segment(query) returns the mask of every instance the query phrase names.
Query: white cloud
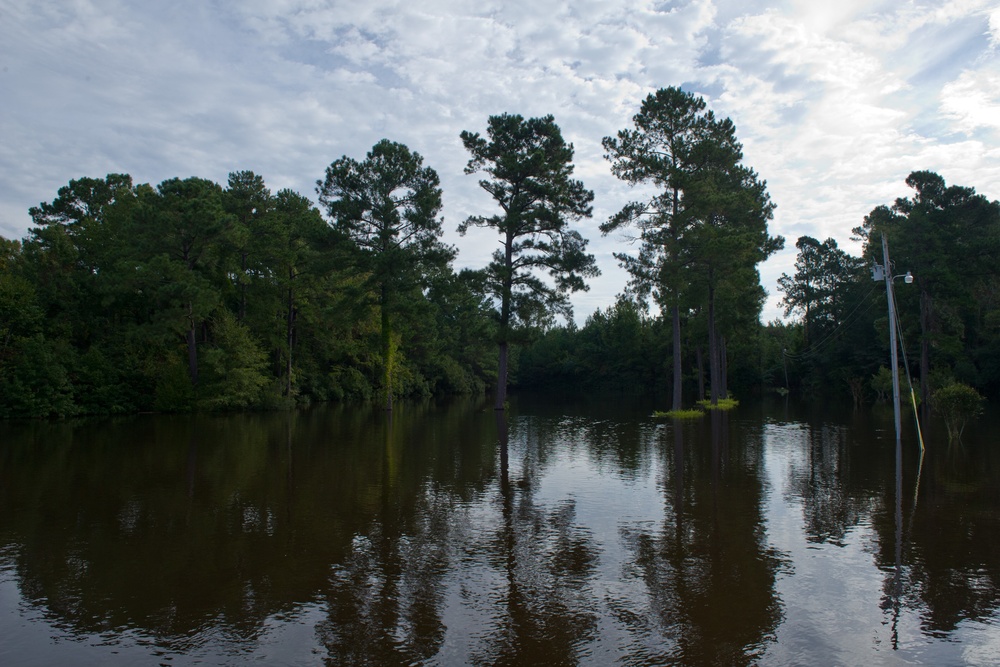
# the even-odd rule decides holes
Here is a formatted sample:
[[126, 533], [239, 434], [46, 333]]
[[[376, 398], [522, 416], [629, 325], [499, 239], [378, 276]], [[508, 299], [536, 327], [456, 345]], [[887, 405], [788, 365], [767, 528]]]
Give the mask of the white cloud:
[[942, 113], [953, 122], [956, 129], [969, 135], [981, 128], [1000, 130], [1000, 70], [964, 71], [959, 78], [943, 87], [940, 98]]
[[[716, 112], [733, 117], [749, 163], [766, 179], [778, 208], [772, 230], [788, 236], [788, 249], [761, 269], [774, 302], [774, 279], [794, 261], [794, 241], [800, 234], [834, 238], [850, 250], [849, 233], [874, 206], [907, 193], [903, 179], [913, 169], [935, 169], [951, 182], [975, 187], [994, 199], [1000, 195], [1000, 155], [995, 147], [1000, 98], [996, 64], [1000, 11], [985, 0], [944, 3], [846, 0], [835, 3], [789, 1], [771, 6], [727, 0], [534, 2], [487, 0], [473, 5], [457, 0], [233, 0], [218, 2], [131, 3], [114, 0], [0, 0], [0, 99], [5, 100], [0, 125], [0, 234], [18, 237], [27, 231], [27, 208], [51, 197], [68, 179], [120, 170], [154, 183], [170, 177], [197, 175], [224, 181], [229, 170], [254, 169], [274, 188], [290, 187], [310, 197], [325, 166], [342, 154], [361, 156], [381, 137], [405, 142], [442, 175], [449, 230], [469, 214], [492, 213], [491, 201], [462, 170], [467, 159], [457, 135], [463, 130], [483, 131], [489, 114], [507, 111], [531, 116], [552, 113], [576, 148], [577, 175], [596, 192], [595, 217], [582, 225], [606, 274], [576, 300], [580, 318], [612, 300], [627, 282], [610, 253], [623, 249], [621, 239], [600, 236], [596, 226], [635, 194], [611, 176], [599, 140], [628, 125], [644, 96], [663, 85], [682, 85], [705, 96]], [[486, 232], [448, 240], [460, 246], [460, 265], [482, 265], [495, 243]]]

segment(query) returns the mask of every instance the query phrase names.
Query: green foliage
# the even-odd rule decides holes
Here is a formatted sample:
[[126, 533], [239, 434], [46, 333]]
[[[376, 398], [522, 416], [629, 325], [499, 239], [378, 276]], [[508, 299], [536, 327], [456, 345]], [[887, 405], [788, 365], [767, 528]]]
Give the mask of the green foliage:
[[554, 327], [544, 332], [537, 341], [526, 347], [521, 354], [517, 383], [522, 386], [575, 386], [592, 390], [609, 390], [629, 392], [638, 392], [651, 390], [663, 377], [662, 367], [653, 361], [661, 357], [656, 319], [649, 317], [641, 305], [625, 296], [620, 296], [615, 305], [593, 313], [580, 330], [574, 326]]
[[656, 411], [653, 412], [653, 417], [658, 418], [668, 418], [682, 420], [687, 420], [700, 418], [705, 416], [705, 411], [701, 409], [688, 409], [684, 410]]
[[195, 408], [196, 398], [195, 387], [191, 384], [187, 366], [180, 351], [178, 351], [162, 366], [156, 379], [155, 396], [153, 406], [157, 411], [166, 412], [187, 412]]
[[200, 403], [204, 407], [213, 410], [232, 410], [245, 409], [259, 406], [263, 397], [262, 393], [269, 380], [266, 373], [266, 355], [246, 326], [237, 321], [235, 316], [227, 310], [219, 310], [212, 319], [212, 330], [215, 344], [204, 353], [205, 374]]
[[871, 376], [870, 386], [876, 393], [877, 399], [880, 403], [886, 401], [893, 389], [893, 380], [891, 371], [886, 366], [880, 366], [877, 372]]
[[[54, 200], [30, 210], [36, 225], [23, 243], [0, 238], [0, 414], [7, 416], [109, 414], [149, 410], [180, 411], [286, 407], [297, 402], [343, 398], [370, 398], [379, 383], [377, 320], [371, 313], [385, 283], [401, 291], [389, 302], [400, 352], [393, 386], [404, 396], [481, 390], [491, 371], [481, 352], [492, 336], [487, 310], [447, 265], [454, 251], [438, 242], [441, 221], [430, 215], [425, 236], [412, 232], [421, 214], [436, 211], [441, 202], [435, 174], [421, 166], [419, 176], [431, 187], [412, 205], [400, 205], [394, 222], [401, 254], [387, 253], [381, 266], [343, 229], [330, 228], [308, 199], [286, 189], [272, 195], [261, 177], [249, 172], [232, 172], [226, 189], [202, 178], [170, 179], [153, 188], [121, 175], [71, 181]], [[388, 147], [419, 165], [419, 157], [394, 144]], [[391, 171], [391, 160], [377, 166]]]
[[[491, 264], [486, 268], [485, 279], [488, 291], [499, 304], [500, 336], [509, 336], [508, 329], [519, 323], [525, 325], [542, 322], [553, 312], [571, 315], [568, 293], [587, 289], [584, 279], [598, 275], [594, 257], [584, 251], [588, 242], [576, 231], [569, 228], [571, 222], [591, 216], [594, 194], [579, 181], [572, 179], [574, 146], [565, 142], [552, 116], [526, 119], [519, 115], [502, 114], [488, 118], [487, 138], [467, 131], [461, 133], [462, 140], [471, 157], [465, 170], [468, 175], [483, 172], [489, 176], [478, 183], [496, 202], [503, 212], [489, 217], [472, 216], [459, 226], [460, 234], [475, 226], [494, 228], [499, 234], [503, 248], [495, 252]], [[535, 270], [547, 272], [553, 281], [549, 284], [536, 275]]]
[[[755, 265], [778, 245], [765, 229], [771, 206], [764, 183], [744, 165], [731, 122], [710, 115], [701, 99], [667, 88], [647, 100], [631, 129], [606, 142], [615, 172], [629, 183], [647, 183], [661, 189], [648, 201], [631, 204], [603, 225], [609, 231], [628, 225], [639, 231], [639, 254], [620, 258], [631, 272], [633, 289], [577, 327], [571, 320], [555, 327], [554, 313], [568, 313], [568, 295], [597, 271], [584, 239], [568, 225], [589, 215], [593, 194], [572, 178], [572, 151], [551, 117], [528, 119], [506, 115], [490, 118], [486, 136], [461, 134], [471, 157], [467, 169], [498, 204], [496, 216], [468, 218], [459, 229], [485, 225], [498, 231], [502, 246], [486, 269], [453, 272], [450, 248], [441, 244], [437, 176], [404, 146], [383, 141], [361, 162], [338, 160], [320, 192], [332, 225], [307, 198], [286, 189], [273, 195], [259, 175], [234, 171], [225, 189], [203, 178], [169, 179], [155, 188], [120, 174], [73, 180], [50, 201], [30, 210], [35, 225], [23, 241], [0, 240], [0, 418], [129, 413], [144, 410], [274, 409], [313, 401], [372, 398], [390, 387], [397, 397], [479, 392], [495, 380], [505, 392], [504, 367], [516, 385], [644, 392], [704, 393], [705, 368], [723, 398], [730, 382], [742, 397], [782, 389], [797, 397], [890, 392], [884, 286], [871, 283], [870, 260], [881, 259], [881, 235], [890, 241], [898, 274], [912, 269], [917, 281], [895, 291], [911, 374], [924, 392], [947, 389], [957, 380], [992, 397], [1000, 388], [1000, 205], [927, 171], [909, 175], [913, 196], [874, 210], [854, 232], [865, 245], [862, 259], [845, 254], [832, 239], [799, 238], [795, 275], [781, 277], [786, 306], [799, 321], [758, 324], [764, 294]], [[496, 343], [510, 346], [503, 369], [497, 362]], [[660, 305], [660, 314], [649, 314], [648, 298]]]
[[73, 401], [73, 392], [68, 373], [61, 361], [65, 351], [59, 343], [48, 340], [41, 332], [31, 336], [20, 338], [10, 345], [0, 370], [0, 418], [51, 417], [67, 417], [78, 413]]
[[873, 328], [881, 337], [888, 324], [874, 319], [879, 312], [884, 312], [884, 296], [879, 304], [879, 290], [872, 286], [870, 274], [860, 259], [851, 257], [839, 249], [833, 238], [821, 243], [811, 237], [800, 237], [795, 246], [799, 249], [794, 276], [783, 274], [779, 281], [779, 289], [785, 293], [786, 314], [799, 313], [803, 318], [793, 325], [796, 335], [784, 344], [782, 373], [788, 372], [790, 392], [814, 398], [850, 395], [858, 405], [871, 377], [884, 362], [889, 342], [879, 339], [873, 344]]
[[701, 407], [707, 410], [730, 410], [738, 407], [740, 401], [730, 398], [719, 399], [714, 405], [711, 400], [705, 399], [697, 401], [697, 404]]
[[[466, 174], [486, 173], [479, 184], [496, 202], [502, 212], [489, 217], [471, 216], [457, 228], [463, 236], [470, 227], [490, 227], [499, 234], [501, 245], [482, 274], [483, 282], [497, 309], [497, 336], [500, 349], [495, 407], [501, 409], [506, 397], [509, 343], [524, 342], [534, 328], [551, 325], [554, 312], [572, 318], [569, 293], [587, 289], [585, 279], [599, 275], [594, 256], [585, 252], [587, 242], [578, 231], [569, 228], [570, 223], [591, 216], [594, 193], [573, 177], [573, 146], [565, 141], [552, 116], [526, 119], [519, 115], [502, 114], [488, 118], [486, 138], [466, 130], [461, 133], [462, 142], [471, 157], [465, 169]], [[539, 273], [548, 273], [549, 280], [542, 279]]]
[[841, 317], [840, 306], [845, 294], [845, 286], [854, 280], [861, 267], [861, 261], [839, 249], [836, 241], [830, 237], [821, 243], [813, 237], [802, 235], [795, 244], [799, 251], [795, 264], [796, 270], [795, 275], [782, 274], [778, 281], [779, 289], [785, 294], [782, 300], [786, 316], [794, 312], [802, 314], [806, 347], [814, 340], [821, 340], [824, 333], [837, 326]]
[[959, 442], [967, 422], [982, 412], [984, 399], [973, 387], [956, 382], [941, 388], [934, 392], [932, 397], [934, 410], [943, 417], [948, 432], [949, 442]]
[[[946, 372], [969, 384], [1000, 391], [1000, 375], [990, 361], [992, 349], [1000, 342], [996, 331], [989, 327], [984, 316], [995, 307], [996, 297], [991, 295], [1000, 275], [1000, 264], [995, 260], [1000, 253], [1000, 202], [988, 200], [972, 188], [946, 184], [941, 175], [928, 171], [913, 171], [905, 181], [914, 193], [910, 197], [897, 199], [891, 206], [877, 206], [854, 232], [864, 243], [863, 256], [870, 261], [883, 263], [883, 238], [891, 251], [892, 273], [896, 275], [910, 271], [914, 277], [913, 285], [899, 285], [895, 292], [904, 337], [920, 347], [913, 356], [920, 362], [918, 377], [930, 378], [937, 372]], [[926, 400], [934, 382], [922, 382], [921, 392]]]
[[405, 372], [396, 359], [401, 337], [393, 330], [396, 319], [405, 313], [411, 301], [403, 296], [417, 286], [426, 284], [430, 276], [444, 270], [454, 257], [454, 249], [438, 240], [443, 232], [439, 214], [442, 203], [438, 174], [429, 167], [423, 167], [421, 156], [403, 145], [383, 139], [374, 146], [362, 163], [345, 155], [327, 167], [325, 180], [316, 182], [320, 201], [325, 206], [335, 229], [357, 246], [356, 269], [364, 278], [364, 286], [379, 308], [381, 320], [380, 346], [383, 390], [387, 409], [392, 409], [392, 397], [396, 391], [406, 392], [407, 378], [396, 377], [396, 373]]
[[753, 170], [741, 164], [743, 153], [731, 120], [716, 118], [703, 99], [673, 86], [649, 94], [633, 119], [635, 128], [622, 130], [602, 141], [614, 174], [630, 184], [650, 184], [658, 190], [649, 200], [630, 202], [600, 227], [604, 235], [627, 227], [638, 230], [638, 254], [614, 253], [631, 277], [631, 287], [640, 298], [651, 296], [672, 316], [673, 409], [680, 409], [682, 388], [682, 344], [681, 321], [685, 315], [705, 318], [704, 325], [697, 326], [706, 333], [712, 397], [716, 398], [727, 393], [725, 340], [757, 328], [764, 295], [755, 266], [782, 247], [784, 239], [769, 236], [766, 225], [774, 210], [765, 185]]
[[136, 390], [138, 379], [130, 375], [120, 355], [117, 360], [112, 358], [99, 347], [93, 346], [86, 352], [77, 356], [73, 371], [74, 400], [82, 414], [127, 414], [135, 412], [138, 408], [136, 399], [142, 397]]

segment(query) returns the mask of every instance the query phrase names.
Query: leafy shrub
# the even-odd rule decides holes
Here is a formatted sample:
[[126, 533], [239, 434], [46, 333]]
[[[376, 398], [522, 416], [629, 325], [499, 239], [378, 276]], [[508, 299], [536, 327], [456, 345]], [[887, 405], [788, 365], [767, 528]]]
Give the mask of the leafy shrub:
[[935, 391], [932, 397], [933, 409], [943, 417], [948, 431], [949, 443], [960, 441], [962, 433], [968, 421], [982, 412], [983, 397], [973, 388], [962, 383], [954, 382]]

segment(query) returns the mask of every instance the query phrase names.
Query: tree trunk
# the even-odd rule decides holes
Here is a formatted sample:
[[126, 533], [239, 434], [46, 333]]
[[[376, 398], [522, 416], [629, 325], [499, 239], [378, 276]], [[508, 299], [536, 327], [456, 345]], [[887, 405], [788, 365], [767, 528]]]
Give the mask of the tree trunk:
[[715, 325], [714, 308], [714, 288], [710, 284], [708, 292], [708, 326], [709, 348], [710, 390], [710, 399], [712, 406], [717, 405], [719, 397], [720, 384], [719, 379], [719, 358], [718, 339]]
[[504, 410], [507, 392], [509, 329], [511, 310], [513, 275], [513, 245], [514, 237], [512, 232], [508, 231], [505, 244], [505, 272], [502, 287], [501, 309], [499, 327], [499, 353], [497, 387], [495, 399], [495, 410]]
[[728, 398], [728, 360], [726, 340], [725, 336], [720, 336], [720, 383], [721, 387], [720, 394], [721, 398], [726, 399]]
[[680, 325], [679, 306], [675, 303], [672, 309], [672, 316], [673, 338], [672, 344], [673, 364], [673, 389], [672, 410], [679, 411], [682, 407], [681, 344]]
[[807, 298], [805, 302], [805, 314], [803, 322], [803, 349], [809, 349], [810, 334], [811, 308], [811, 301]]
[[704, 399], [705, 395], [704, 368], [704, 363], [701, 344], [696, 347], [696, 355], [698, 387], [698, 400]]
[[393, 408], [392, 373], [393, 369], [394, 357], [392, 346], [392, 335], [389, 314], [387, 304], [387, 293], [384, 287], [382, 291], [381, 307], [381, 334], [383, 365], [383, 380], [385, 391], [385, 410], [391, 412]]
[[192, 385], [196, 386], [198, 382], [198, 372], [197, 349], [196, 339], [197, 327], [193, 313], [193, 305], [189, 301], [188, 308], [188, 313], [189, 325], [186, 337], [188, 350], [189, 372]]
[[293, 271], [290, 268], [289, 275], [290, 283], [287, 292], [287, 311], [286, 334], [287, 351], [286, 355], [285, 372], [286, 379], [285, 388], [285, 395], [289, 397], [292, 395], [292, 374], [295, 318], [294, 299], [294, 293], [291, 285], [291, 281], [294, 277]]
[[[672, 330], [673, 336], [672, 343], [673, 365], [673, 391], [672, 410], [678, 411], [682, 409], [682, 361], [679, 306], [679, 297], [675, 291], [672, 312]], [[677, 247], [679, 232], [677, 219], [680, 202], [680, 189], [675, 185], [672, 190], [673, 197], [669, 229], [673, 240], [669, 251], [671, 268], [676, 269], [678, 261], [677, 254]]]

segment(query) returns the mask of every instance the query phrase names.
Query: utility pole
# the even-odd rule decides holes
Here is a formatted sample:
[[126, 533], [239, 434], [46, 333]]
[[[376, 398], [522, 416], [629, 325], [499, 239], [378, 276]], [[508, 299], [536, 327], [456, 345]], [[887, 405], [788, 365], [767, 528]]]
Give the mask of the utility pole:
[[[909, 271], [904, 275], [893, 276], [889, 256], [886, 234], [882, 233], [883, 264], [874, 263], [872, 273], [873, 281], [885, 280], [888, 308], [888, 316], [890, 338], [895, 430], [897, 449], [901, 440], [901, 418], [898, 353], [896, 311], [893, 286], [894, 278], [904, 278], [904, 282], [910, 285], [913, 281], [913, 276]], [[910, 392], [921, 453], [925, 450], [919, 422], [915, 397], [911, 383]]]
[[896, 441], [898, 446], [901, 440], [901, 415], [897, 343], [896, 336], [897, 329], [895, 319], [896, 310], [894, 300], [893, 287], [892, 283], [893, 279], [886, 237], [883, 232], [882, 238], [884, 277], [886, 286], [889, 316], [889, 325], [893, 387], [894, 416]]

